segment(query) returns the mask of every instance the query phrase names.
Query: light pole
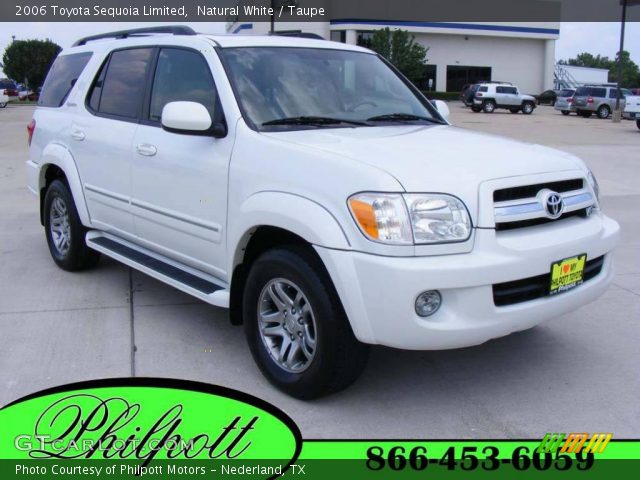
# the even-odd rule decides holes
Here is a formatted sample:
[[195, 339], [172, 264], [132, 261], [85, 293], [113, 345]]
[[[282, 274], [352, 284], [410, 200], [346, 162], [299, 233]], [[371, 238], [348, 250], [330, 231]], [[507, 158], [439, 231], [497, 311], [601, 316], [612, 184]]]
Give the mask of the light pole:
[[617, 86], [616, 105], [614, 110], [613, 121], [617, 123], [621, 121], [620, 101], [621, 99], [621, 86], [623, 70], [623, 63], [622, 65], [624, 46], [624, 40], [626, 20], [626, 12], [627, 6], [640, 5], [640, 0], [619, 0], [622, 7], [621, 33], [620, 38], [620, 46], [618, 54], [617, 65], [618, 70], [617, 79]]

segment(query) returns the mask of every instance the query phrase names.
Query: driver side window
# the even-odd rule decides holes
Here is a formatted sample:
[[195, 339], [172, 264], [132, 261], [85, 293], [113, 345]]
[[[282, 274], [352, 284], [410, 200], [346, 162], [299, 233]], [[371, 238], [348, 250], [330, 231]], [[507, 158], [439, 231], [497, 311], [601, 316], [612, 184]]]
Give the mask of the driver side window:
[[204, 105], [213, 120], [216, 101], [216, 89], [210, 69], [207, 63], [200, 53], [191, 50], [176, 48], [162, 48], [159, 53], [152, 89], [148, 119], [154, 122], [160, 122], [163, 107], [168, 103], [175, 101], [192, 101]]

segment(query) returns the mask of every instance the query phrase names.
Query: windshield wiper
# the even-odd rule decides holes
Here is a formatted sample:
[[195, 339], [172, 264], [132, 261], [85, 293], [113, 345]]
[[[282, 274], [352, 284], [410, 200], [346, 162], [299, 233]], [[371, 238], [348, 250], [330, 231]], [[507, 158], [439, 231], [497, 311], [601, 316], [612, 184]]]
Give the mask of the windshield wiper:
[[405, 113], [390, 113], [376, 116], [368, 118], [367, 121], [372, 122], [396, 122], [419, 121], [429, 121], [427, 122], [442, 124], [442, 122], [436, 119]]
[[300, 116], [296, 117], [290, 117], [277, 119], [265, 122], [262, 123], [262, 126], [293, 125], [303, 125], [318, 126], [342, 124], [348, 124], [353, 125], [366, 126], [367, 123], [360, 121], [350, 120], [330, 117], [312, 116]]

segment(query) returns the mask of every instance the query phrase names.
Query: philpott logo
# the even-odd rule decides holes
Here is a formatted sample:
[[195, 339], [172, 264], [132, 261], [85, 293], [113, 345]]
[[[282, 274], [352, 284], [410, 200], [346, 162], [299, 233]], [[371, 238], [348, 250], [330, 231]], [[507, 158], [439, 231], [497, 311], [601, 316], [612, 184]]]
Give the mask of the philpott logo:
[[69, 385], [31, 395], [0, 409], [0, 459], [81, 459], [136, 460], [137, 468], [147, 468], [155, 460], [209, 460], [224, 468], [224, 463], [267, 462], [274, 468], [271, 472], [281, 473], [296, 460], [301, 448], [300, 432], [292, 420], [277, 408], [257, 398], [229, 389], [200, 383], [158, 379], [117, 379]]

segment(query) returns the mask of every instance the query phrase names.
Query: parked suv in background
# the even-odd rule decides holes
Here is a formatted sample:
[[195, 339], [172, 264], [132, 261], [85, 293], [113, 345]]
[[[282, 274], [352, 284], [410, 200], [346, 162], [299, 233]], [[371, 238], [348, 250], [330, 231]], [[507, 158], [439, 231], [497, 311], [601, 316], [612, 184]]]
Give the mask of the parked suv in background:
[[536, 107], [536, 101], [533, 96], [521, 94], [516, 86], [504, 83], [503, 84], [483, 83], [477, 87], [473, 101], [472, 110], [476, 112], [484, 111], [486, 113], [493, 113], [497, 107], [510, 110], [514, 114], [521, 111], [525, 114], [531, 114]]
[[560, 111], [564, 115], [569, 115], [572, 110], [573, 96], [575, 93], [575, 89], [565, 88], [558, 92], [554, 106], [554, 109]]
[[39, 197], [41, 221], [52, 258], [62, 270], [79, 270], [97, 265], [100, 252], [216, 306], [230, 309], [230, 322], [242, 325], [252, 354], [261, 371], [276, 386], [298, 398], [314, 398], [349, 386], [365, 367], [369, 343], [417, 351], [471, 346], [527, 328], [584, 306], [603, 293], [613, 278], [612, 252], [619, 238], [619, 226], [601, 212], [596, 180], [581, 160], [568, 153], [453, 127], [446, 120], [449, 111], [443, 101], [430, 102], [378, 54], [361, 47], [305, 38], [269, 36], [221, 36], [197, 34], [187, 27], [154, 27], [85, 38], [60, 54], [51, 68], [29, 128], [30, 157], [27, 168], [30, 190]]
[[4, 78], [6, 79], [0, 79], [0, 90], [4, 90], [5, 95], [9, 97], [18, 97], [18, 88], [17, 83], [12, 80]]
[[[588, 85], [577, 88], [573, 96], [572, 109], [575, 109], [576, 113], [586, 118], [590, 117], [595, 112], [599, 118], [605, 119], [609, 117], [615, 108], [617, 96], [617, 87], [614, 85]], [[630, 90], [622, 87], [621, 92], [620, 108], [624, 111], [625, 97], [631, 94]]]

